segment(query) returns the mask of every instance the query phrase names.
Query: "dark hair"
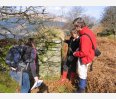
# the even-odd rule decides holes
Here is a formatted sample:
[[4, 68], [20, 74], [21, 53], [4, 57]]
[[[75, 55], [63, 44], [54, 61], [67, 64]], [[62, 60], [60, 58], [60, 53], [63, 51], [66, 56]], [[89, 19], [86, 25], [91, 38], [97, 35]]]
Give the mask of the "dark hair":
[[34, 43], [34, 38], [29, 38], [27, 43], [25, 44], [28, 46], [32, 47], [32, 43]]
[[82, 28], [86, 26], [85, 21], [84, 22], [83, 18], [79, 17], [75, 19], [74, 18], [73, 24], [77, 26]]
[[29, 37], [28, 42], [32, 42], [33, 43], [34, 42], [34, 38], [30, 38]]

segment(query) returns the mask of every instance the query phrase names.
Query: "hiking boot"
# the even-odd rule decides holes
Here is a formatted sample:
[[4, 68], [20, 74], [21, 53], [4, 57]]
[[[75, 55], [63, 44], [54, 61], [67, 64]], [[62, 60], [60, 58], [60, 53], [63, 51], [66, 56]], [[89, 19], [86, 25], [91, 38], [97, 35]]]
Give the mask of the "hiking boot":
[[64, 82], [68, 81], [67, 76], [67, 71], [63, 71], [63, 73], [60, 80], [58, 81], [60, 82]]
[[63, 71], [62, 78], [61, 76], [62, 80], [67, 79], [67, 76], [68, 72], [67, 71]]

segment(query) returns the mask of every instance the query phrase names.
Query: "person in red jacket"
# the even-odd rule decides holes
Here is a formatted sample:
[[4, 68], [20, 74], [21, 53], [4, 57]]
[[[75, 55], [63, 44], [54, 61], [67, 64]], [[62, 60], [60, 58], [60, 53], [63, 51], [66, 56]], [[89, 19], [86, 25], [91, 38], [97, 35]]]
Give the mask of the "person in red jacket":
[[[93, 41], [93, 44], [96, 49], [96, 39], [95, 35], [86, 25], [84, 20], [80, 17], [78, 18], [76, 18], [73, 22], [74, 27], [76, 28], [77, 32], [79, 32], [80, 38], [80, 43], [79, 50], [76, 51], [72, 54], [76, 57], [78, 57], [78, 63], [77, 61], [78, 66], [77, 70], [79, 77], [79, 82], [78, 86], [80, 88], [76, 91], [79, 92], [85, 92], [86, 85], [87, 81], [87, 75], [88, 65], [92, 63], [93, 60], [95, 55], [94, 53], [94, 49], [92, 47], [92, 43]], [[87, 36], [88, 35], [91, 37], [92, 41], [92, 42], [91, 42], [90, 38]], [[85, 35], [83, 34], [87, 34], [87, 35]]]

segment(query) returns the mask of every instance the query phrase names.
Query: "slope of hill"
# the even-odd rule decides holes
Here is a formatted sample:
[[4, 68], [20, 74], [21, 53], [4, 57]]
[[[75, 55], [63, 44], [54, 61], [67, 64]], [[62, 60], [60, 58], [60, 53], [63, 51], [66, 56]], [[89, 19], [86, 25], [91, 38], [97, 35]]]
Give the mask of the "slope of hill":
[[93, 69], [94, 69], [93, 71], [88, 73], [88, 88], [87, 88], [88, 90], [86, 91], [91, 92], [116, 92], [116, 42], [110, 39], [103, 37], [105, 38], [99, 38], [97, 39], [98, 43], [98, 46], [102, 53], [100, 57], [95, 59]]

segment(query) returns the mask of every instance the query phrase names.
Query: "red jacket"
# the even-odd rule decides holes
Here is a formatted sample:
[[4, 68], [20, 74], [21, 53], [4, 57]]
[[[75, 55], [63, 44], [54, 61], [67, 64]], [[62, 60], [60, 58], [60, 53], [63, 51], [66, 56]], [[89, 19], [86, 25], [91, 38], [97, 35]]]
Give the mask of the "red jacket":
[[83, 36], [80, 37], [80, 44], [79, 51], [74, 52], [74, 56], [76, 57], [80, 57], [83, 64], [86, 64], [91, 63], [94, 58], [95, 54], [94, 55], [94, 50], [92, 48], [92, 44], [90, 38], [86, 35], [82, 35], [83, 34], [85, 33], [89, 35], [91, 38], [93, 42], [95, 49], [96, 47], [96, 38], [94, 33], [87, 27], [83, 27], [82, 30], [78, 31], [80, 32], [78, 33]]

